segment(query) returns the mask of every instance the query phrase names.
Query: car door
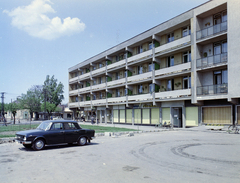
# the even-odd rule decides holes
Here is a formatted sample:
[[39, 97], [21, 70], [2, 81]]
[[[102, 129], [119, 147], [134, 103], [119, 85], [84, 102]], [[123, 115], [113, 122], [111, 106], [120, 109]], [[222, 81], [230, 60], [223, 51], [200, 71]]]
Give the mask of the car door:
[[45, 137], [48, 143], [51, 144], [55, 144], [64, 143], [64, 133], [63, 124], [60, 122], [55, 122], [57, 123], [53, 123], [49, 131], [48, 130], [48, 134], [45, 135]]
[[65, 142], [68, 143], [77, 142], [77, 141], [80, 136], [80, 129], [78, 129], [76, 125], [73, 123], [70, 122], [66, 123], [65, 121], [64, 125], [65, 137]]

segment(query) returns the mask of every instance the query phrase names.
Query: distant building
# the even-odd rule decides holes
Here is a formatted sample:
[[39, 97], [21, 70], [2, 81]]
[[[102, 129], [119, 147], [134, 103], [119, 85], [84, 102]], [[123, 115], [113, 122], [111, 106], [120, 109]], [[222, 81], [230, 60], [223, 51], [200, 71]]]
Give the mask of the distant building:
[[111, 123], [154, 125], [160, 122], [169, 122], [173, 123], [175, 127], [182, 127], [197, 126], [200, 124], [231, 124], [234, 122], [240, 123], [240, 71], [240, 53], [239, 49], [240, 33], [240, 13], [239, 9], [240, 5], [240, 1], [234, 0], [212, 0], [203, 4], [162, 23], [130, 39], [84, 61], [68, 69], [69, 75], [69, 109], [74, 111], [75, 116], [81, 112], [88, 120], [93, 114], [102, 122]]

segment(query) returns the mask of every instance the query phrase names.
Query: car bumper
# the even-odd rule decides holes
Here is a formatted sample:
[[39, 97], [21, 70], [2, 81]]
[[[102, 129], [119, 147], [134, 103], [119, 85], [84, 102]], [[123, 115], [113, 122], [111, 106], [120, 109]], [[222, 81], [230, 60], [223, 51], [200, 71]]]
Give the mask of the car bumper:
[[24, 141], [16, 140], [17, 139], [13, 140], [17, 143], [24, 144], [32, 144], [32, 142], [30, 141]]

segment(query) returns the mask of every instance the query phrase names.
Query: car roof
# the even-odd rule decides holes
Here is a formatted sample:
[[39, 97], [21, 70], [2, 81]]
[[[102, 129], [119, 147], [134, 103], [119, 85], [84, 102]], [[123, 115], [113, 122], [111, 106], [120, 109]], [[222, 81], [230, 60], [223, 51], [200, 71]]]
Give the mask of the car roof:
[[43, 122], [50, 122], [54, 123], [58, 122], [67, 123], [67, 122], [78, 123], [76, 121], [70, 120], [48, 120]]

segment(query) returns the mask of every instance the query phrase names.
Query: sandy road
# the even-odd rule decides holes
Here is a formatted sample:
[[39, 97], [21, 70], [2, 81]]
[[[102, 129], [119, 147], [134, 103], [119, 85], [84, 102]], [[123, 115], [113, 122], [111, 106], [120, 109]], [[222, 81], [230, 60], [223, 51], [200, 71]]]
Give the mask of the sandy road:
[[81, 147], [76, 145], [70, 146], [66, 145], [50, 146], [46, 147], [44, 151], [34, 151], [30, 149], [25, 149], [22, 145], [14, 143], [4, 144], [0, 144], [0, 172], [1, 182], [86, 182], [134, 182], [132, 183], [150, 182], [239, 182], [240, 178], [240, 134], [212, 133], [196, 131], [166, 131], [160, 132], [136, 134], [132, 137], [122, 136], [114, 138], [105, 136], [96, 138], [91, 144]]

